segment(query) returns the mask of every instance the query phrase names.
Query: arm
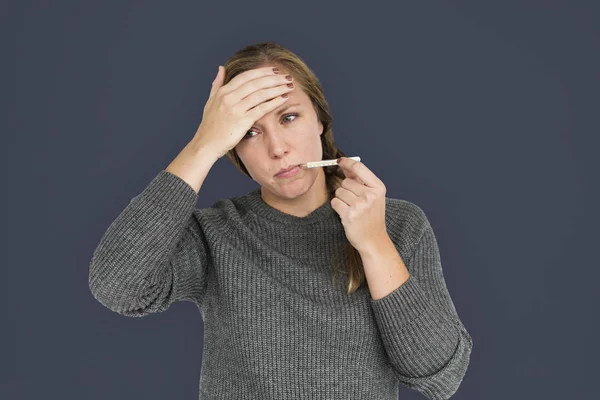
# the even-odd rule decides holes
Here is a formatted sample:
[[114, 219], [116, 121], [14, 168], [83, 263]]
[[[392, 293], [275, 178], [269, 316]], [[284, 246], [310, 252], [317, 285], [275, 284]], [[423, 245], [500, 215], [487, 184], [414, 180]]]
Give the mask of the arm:
[[393, 255], [390, 248], [379, 256], [366, 256], [365, 273], [369, 268], [372, 275], [377, 271], [395, 270], [398, 278], [380, 293], [388, 293], [382, 297], [372, 299], [372, 305], [385, 348], [398, 379], [407, 387], [418, 391], [430, 399], [447, 399], [456, 392], [465, 374], [469, 363], [472, 346], [472, 340], [459, 318], [444, 280], [438, 245], [433, 230], [421, 209], [420, 211], [424, 222], [424, 228], [406, 263], [410, 275], [404, 281], [403, 267], [404, 263], [397, 252]]
[[197, 192], [215, 159], [208, 154], [194, 153], [189, 144], [169, 167], [176, 166], [172, 171], [162, 170], [141, 193], [130, 201], [128, 205], [107, 229], [94, 252], [89, 267], [89, 288], [94, 297], [106, 307], [125, 316], [140, 317], [156, 312], [165, 311], [174, 301], [185, 300], [201, 302], [206, 280], [206, 273], [208, 265], [207, 246], [203, 231], [193, 213], [197, 200]]

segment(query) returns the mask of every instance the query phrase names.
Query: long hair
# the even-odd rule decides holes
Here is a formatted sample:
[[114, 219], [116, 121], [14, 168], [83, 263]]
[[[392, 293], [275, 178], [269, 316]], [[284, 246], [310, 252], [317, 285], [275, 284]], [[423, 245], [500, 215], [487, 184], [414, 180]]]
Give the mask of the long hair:
[[[333, 137], [332, 124], [332, 117], [319, 80], [310, 68], [295, 54], [281, 45], [271, 42], [263, 42], [244, 47], [235, 53], [224, 65], [226, 73], [224, 85], [236, 76], [245, 71], [269, 65], [281, 67], [294, 77], [294, 82], [297, 88], [303, 90], [310, 98], [317, 115], [323, 126], [323, 132], [320, 136], [322, 147], [323, 159], [335, 159], [346, 156], [336, 145]], [[347, 287], [347, 294], [351, 294], [358, 289], [361, 285], [367, 283], [361, 257], [357, 250], [346, 240], [344, 246], [332, 255], [331, 262], [333, 275], [338, 272], [348, 276]], [[341, 182], [346, 178], [341, 168], [337, 166], [324, 168], [326, 180], [326, 184], [330, 200], [334, 197], [336, 189], [341, 186]], [[233, 147], [226, 155], [236, 168], [252, 180], [252, 178]]]

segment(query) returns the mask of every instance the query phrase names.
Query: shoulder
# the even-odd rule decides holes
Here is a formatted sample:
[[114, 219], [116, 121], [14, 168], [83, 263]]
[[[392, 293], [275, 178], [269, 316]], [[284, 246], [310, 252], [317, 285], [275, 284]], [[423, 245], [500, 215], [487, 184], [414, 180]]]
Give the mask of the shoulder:
[[196, 208], [194, 211], [194, 215], [199, 222], [204, 223], [208, 223], [218, 225], [224, 228], [230, 228], [234, 226], [245, 225], [249, 223], [251, 218], [251, 214], [248, 207], [244, 196], [233, 196], [215, 199], [210, 206], [202, 208]]
[[421, 207], [414, 203], [404, 199], [386, 197], [386, 219], [388, 218], [396, 224], [409, 225], [417, 230], [422, 232], [429, 224], [429, 222], [425, 212]]
[[229, 235], [239, 226], [245, 224], [244, 212], [236, 202], [236, 198], [219, 198], [212, 202], [211, 206], [203, 207], [195, 207], [189, 226], [193, 228], [192, 230], [199, 232], [200, 231], [206, 235], [216, 238], [221, 238], [225, 235]]
[[408, 251], [416, 244], [423, 233], [430, 225], [429, 221], [423, 209], [416, 204], [404, 199], [386, 197], [386, 226], [388, 234], [399, 250]]
[[230, 198], [218, 198], [208, 207], [197, 208], [193, 211], [196, 217], [208, 220], [214, 220], [220, 222], [225, 222], [226, 220], [233, 219], [240, 216], [243, 212], [237, 203], [235, 197]]

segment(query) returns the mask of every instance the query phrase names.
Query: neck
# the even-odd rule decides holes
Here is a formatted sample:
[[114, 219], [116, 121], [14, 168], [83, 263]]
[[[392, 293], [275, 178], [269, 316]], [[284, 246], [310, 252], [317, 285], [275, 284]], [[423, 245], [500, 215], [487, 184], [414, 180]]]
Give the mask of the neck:
[[323, 205], [326, 202], [331, 200], [331, 196], [328, 192], [325, 178], [325, 174], [322, 168], [319, 169], [317, 178], [309, 190], [300, 196], [290, 199], [279, 196], [275, 196], [263, 187], [261, 187], [261, 196], [265, 202], [274, 208], [282, 212], [299, 217], [304, 217]]

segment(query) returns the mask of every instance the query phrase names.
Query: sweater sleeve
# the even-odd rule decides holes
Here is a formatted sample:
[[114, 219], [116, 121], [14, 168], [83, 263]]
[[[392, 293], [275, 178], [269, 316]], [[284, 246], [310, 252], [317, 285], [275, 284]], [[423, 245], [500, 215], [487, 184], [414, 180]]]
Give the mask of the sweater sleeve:
[[105, 232], [93, 254], [89, 267], [89, 288], [93, 296], [108, 309], [128, 317], [142, 317], [152, 313], [166, 311], [173, 302], [184, 300], [200, 303], [204, 292], [208, 265], [207, 244], [201, 228], [193, 214], [197, 199], [197, 193], [183, 179], [163, 169], [139, 195], [135, 196]]
[[406, 264], [410, 274], [410, 278], [398, 288], [386, 296], [371, 302], [384, 346], [396, 375], [403, 385], [419, 392], [430, 399], [448, 399], [457, 391], [466, 373], [473, 344], [471, 337], [460, 320], [447, 288], [443, 274], [438, 245], [432, 228], [421, 210], [425, 223], [425, 227]]

